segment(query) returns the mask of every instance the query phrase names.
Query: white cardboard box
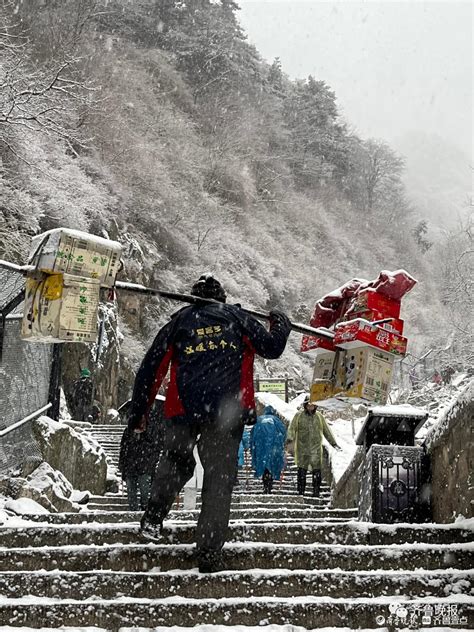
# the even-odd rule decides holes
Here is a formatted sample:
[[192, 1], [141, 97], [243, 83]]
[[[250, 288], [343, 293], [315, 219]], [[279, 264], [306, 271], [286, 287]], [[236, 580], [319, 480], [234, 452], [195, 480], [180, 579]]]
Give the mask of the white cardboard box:
[[367, 345], [362, 345], [357, 348], [349, 349], [340, 355], [337, 370], [337, 380], [336, 385], [341, 392], [340, 395], [361, 398], [381, 404], [385, 404], [389, 394], [394, 362], [394, 355], [374, 348]]
[[37, 342], [92, 342], [96, 340], [97, 334], [97, 319], [100, 289], [100, 280], [61, 274], [32, 273], [27, 276], [23, 319], [22, 324], [22, 339]]
[[28, 261], [40, 271], [51, 273], [63, 272], [69, 274], [98, 280], [102, 286], [109, 287], [114, 285], [117, 273], [120, 267], [121, 245], [117, 242], [76, 230], [65, 228], [57, 228], [33, 237]]
[[332, 351], [321, 350], [315, 357], [314, 369], [313, 374], [313, 382], [320, 380], [330, 380], [333, 375], [333, 371], [336, 353]]

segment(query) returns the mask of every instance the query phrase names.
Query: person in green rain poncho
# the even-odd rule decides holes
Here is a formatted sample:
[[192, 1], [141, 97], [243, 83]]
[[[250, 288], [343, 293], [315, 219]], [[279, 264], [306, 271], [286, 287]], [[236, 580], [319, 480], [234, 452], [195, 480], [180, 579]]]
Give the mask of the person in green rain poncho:
[[288, 443], [292, 442], [295, 461], [297, 468], [297, 491], [300, 496], [305, 493], [307, 471], [312, 469], [313, 496], [319, 497], [321, 484], [321, 471], [323, 452], [322, 446], [323, 436], [336, 449], [340, 449], [322, 414], [316, 410], [316, 405], [310, 402], [307, 396], [303, 404], [303, 409], [294, 416], [289, 428], [287, 438]]

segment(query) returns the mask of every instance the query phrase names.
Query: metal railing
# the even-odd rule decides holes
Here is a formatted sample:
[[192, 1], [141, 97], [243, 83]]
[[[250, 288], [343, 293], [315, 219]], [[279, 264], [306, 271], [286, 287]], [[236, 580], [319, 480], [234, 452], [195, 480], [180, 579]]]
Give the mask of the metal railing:
[[34, 434], [31, 422], [50, 409], [52, 405], [49, 403], [19, 421], [0, 431], [0, 475], [8, 474], [9, 475], [20, 474], [22, 469], [30, 463], [34, 464], [31, 470], [42, 461], [42, 456], [38, 442]]

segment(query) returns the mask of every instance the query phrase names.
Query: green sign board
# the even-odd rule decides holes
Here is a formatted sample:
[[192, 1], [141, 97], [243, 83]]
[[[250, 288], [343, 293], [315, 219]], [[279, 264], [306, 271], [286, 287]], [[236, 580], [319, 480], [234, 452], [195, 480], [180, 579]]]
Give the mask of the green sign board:
[[269, 378], [265, 379], [261, 379], [257, 378], [256, 383], [256, 390], [260, 392], [267, 392], [272, 393], [278, 396], [282, 399], [287, 402], [288, 400], [288, 387], [287, 380], [278, 378], [272, 379]]

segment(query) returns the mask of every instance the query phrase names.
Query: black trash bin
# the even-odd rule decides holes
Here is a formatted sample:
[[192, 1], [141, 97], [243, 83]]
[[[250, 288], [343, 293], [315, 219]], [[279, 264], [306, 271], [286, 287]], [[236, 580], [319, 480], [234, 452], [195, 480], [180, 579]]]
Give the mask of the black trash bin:
[[425, 410], [407, 406], [381, 406], [370, 409], [355, 443], [365, 446], [366, 454], [360, 489], [359, 508], [359, 520], [381, 523], [414, 522], [424, 522], [430, 519], [429, 476], [429, 464], [424, 449], [415, 445], [415, 435], [429, 416]]

